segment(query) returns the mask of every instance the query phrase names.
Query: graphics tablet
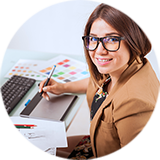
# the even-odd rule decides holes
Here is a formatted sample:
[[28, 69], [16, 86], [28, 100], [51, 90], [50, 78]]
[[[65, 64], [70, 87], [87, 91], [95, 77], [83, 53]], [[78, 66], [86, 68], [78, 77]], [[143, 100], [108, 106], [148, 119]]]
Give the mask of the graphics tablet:
[[63, 121], [63, 120], [67, 114], [70, 109], [77, 98], [77, 96], [75, 95], [57, 95], [59, 96], [49, 93], [48, 94], [50, 98], [50, 100], [49, 101], [42, 97], [39, 92], [34, 96], [34, 97], [29, 103], [26, 107], [20, 114], [20, 116], [24, 117], [33, 118], [47, 119], [59, 121]]

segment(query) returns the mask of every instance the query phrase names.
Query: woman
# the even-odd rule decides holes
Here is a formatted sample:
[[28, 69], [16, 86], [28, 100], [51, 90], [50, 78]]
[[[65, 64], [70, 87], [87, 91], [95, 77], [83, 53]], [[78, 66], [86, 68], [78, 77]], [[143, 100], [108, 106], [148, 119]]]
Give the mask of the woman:
[[154, 109], [159, 91], [159, 82], [149, 62], [144, 56], [149, 53], [151, 49], [151, 45], [147, 37], [138, 25], [125, 14], [105, 4], [100, 4], [93, 12], [90, 16], [86, 25], [83, 37], [85, 54], [90, 73], [90, 78], [84, 79], [80, 81], [61, 84], [58, 83], [53, 80], [50, 80], [49, 86], [43, 88], [45, 81], [41, 82], [40, 87], [40, 91], [44, 91], [43, 97], [49, 100], [47, 92], [50, 92], [56, 94], [61, 94], [66, 92], [77, 93], [86, 93], [87, 97], [88, 105], [91, 111], [91, 117], [90, 136], [93, 153], [95, 157], [103, 156], [111, 153], [121, 148], [127, 144], [139, 134], [149, 119]]

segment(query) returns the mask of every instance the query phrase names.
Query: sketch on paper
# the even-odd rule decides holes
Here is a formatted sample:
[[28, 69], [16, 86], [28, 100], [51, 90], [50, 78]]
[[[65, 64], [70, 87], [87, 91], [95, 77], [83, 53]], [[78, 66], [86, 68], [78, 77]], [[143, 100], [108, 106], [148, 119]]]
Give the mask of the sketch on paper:
[[49, 121], [45, 120], [28, 118], [16, 117], [11, 117], [12, 122], [15, 124], [24, 126], [25, 125], [27, 126], [32, 124], [33, 125], [37, 127], [31, 127], [30, 129], [26, 128], [18, 128], [19, 131], [27, 140], [40, 149], [41, 149], [46, 152], [53, 155], [56, 155], [56, 148], [63, 148], [68, 146], [67, 141], [66, 134], [65, 123], [60, 121]]
[[53, 133], [47, 132], [45, 131], [47, 130], [39, 129], [24, 129], [26, 130], [20, 129], [12, 129], [13, 131], [24, 137], [25, 137], [30, 140], [39, 140], [40, 141], [41, 140], [48, 139], [53, 137]]
[[31, 132], [27, 133], [24, 133], [24, 136], [28, 139], [34, 139], [41, 138], [45, 138], [45, 135], [43, 134], [38, 134], [34, 132], [33, 133]]

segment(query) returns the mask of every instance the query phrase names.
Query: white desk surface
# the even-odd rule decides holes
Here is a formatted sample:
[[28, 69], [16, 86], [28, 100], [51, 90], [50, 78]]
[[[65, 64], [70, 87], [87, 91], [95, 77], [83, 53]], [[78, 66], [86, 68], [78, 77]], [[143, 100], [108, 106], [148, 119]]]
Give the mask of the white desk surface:
[[72, 121], [69, 127], [68, 128], [67, 133], [67, 137], [70, 136], [85, 135], [89, 135], [90, 133], [90, 114], [88, 106], [86, 99], [87, 98], [85, 98], [78, 111]]
[[[89, 127], [90, 123], [89, 116], [89, 110], [86, 102], [85, 95], [86, 94], [78, 94], [78, 98], [79, 97], [75, 104], [73, 106], [66, 118], [65, 123], [66, 121], [67, 135], [67, 136], [78, 135], [85, 135], [89, 134]], [[1, 68], [0, 77], [0, 86], [1, 86], [9, 79], [4, 78], [5, 74], [10, 70], [19, 59], [25, 59], [44, 60], [48, 60], [58, 55], [58, 54], [49, 53], [45, 53], [26, 51], [14, 50], [8, 49], [5, 54]], [[36, 82], [32, 88], [18, 104], [14, 110], [10, 113], [10, 116], [19, 116], [19, 114], [25, 107], [25, 105], [24, 105], [27, 101], [28, 99], [32, 99], [35, 94], [38, 90], [38, 85], [39, 81], [36, 81]], [[81, 56], [73, 55], [66, 55], [82, 61], [85, 61], [85, 58]]]

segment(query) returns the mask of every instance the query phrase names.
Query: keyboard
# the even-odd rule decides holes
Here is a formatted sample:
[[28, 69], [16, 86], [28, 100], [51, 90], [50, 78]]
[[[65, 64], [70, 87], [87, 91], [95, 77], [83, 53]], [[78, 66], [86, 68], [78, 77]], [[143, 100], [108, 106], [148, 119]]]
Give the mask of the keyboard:
[[13, 75], [1, 88], [2, 98], [6, 109], [9, 115], [10, 112], [11, 114], [11, 112], [21, 100], [26, 94], [30, 89], [32, 87], [36, 80], [34, 79], [24, 77], [15, 75]]

